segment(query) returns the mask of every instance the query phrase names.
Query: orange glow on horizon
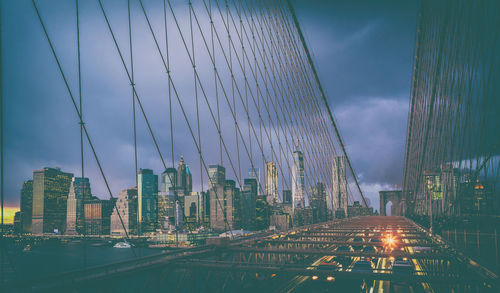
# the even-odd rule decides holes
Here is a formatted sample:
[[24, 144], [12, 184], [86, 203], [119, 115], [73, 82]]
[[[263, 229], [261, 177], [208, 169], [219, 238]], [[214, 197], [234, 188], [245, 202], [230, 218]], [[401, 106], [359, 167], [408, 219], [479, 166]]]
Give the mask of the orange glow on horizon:
[[19, 208], [17, 207], [4, 207], [4, 223], [7, 224], [13, 224], [14, 220], [14, 217], [15, 213], [19, 211]]

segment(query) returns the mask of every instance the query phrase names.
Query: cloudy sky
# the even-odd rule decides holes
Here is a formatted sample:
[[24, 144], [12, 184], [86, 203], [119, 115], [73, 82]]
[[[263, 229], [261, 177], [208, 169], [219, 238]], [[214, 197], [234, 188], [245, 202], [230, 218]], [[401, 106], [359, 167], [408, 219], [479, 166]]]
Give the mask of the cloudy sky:
[[[366, 0], [338, 1], [299, 1], [294, 1], [297, 13], [322, 81], [362, 187], [374, 207], [378, 209], [378, 191], [401, 184], [417, 6], [416, 1], [370, 1]], [[30, 0], [3, 1], [2, 17], [2, 89], [4, 97], [5, 179], [6, 206], [18, 206], [22, 181], [32, 178], [32, 170], [50, 166], [58, 166], [69, 172], [79, 174], [79, 134], [78, 121], [35, 13]], [[84, 108], [84, 117], [111, 184], [112, 191], [116, 194], [123, 188], [135, 184], [133, 166], [133, 145], [131, 130], [131, 106], [130, 87], [96, 1], [81, 1], [82, 65]], [[135, 8], [132, 16], [137, 22], [134, 30], [137, 78], [136, 82], [168, 165], [170, 164], [170, 137], [168, 119], [168, 100], [162, 97], [168, 90], [160, 60], [136, 1], [132, 1]], [[74, 1], [58, 1], [39, 0], [40, 10], [67, 74], [73, 93], [77, 93]], [[161, 172], [163, 167], [155, 151], [143, 120], [138, 119], [138, 138], [139, 166]], [[111, 21], [115, 28], [119, 45], [127, 50], [126, 1], [103, 0]], [[195, 161], [196, 153], [187, 134], [188, 129], [179, 122], [174, 135], [175, 161], [181, 153], [196, 171], [200, 168]], [[88, 147], [85, 148], [86, 171], [91, 180], [94, 193], [103, 199], [108, 196]], [[177, 58], [171, 61], [176, 75], [182, 78], [177, 82], [181, 92], [192, 86], [192, 72], [187, 59]], [[144, 2], [151, 15], [154, 28], [160, 33], [161, 18], [155, 5], [161, 7], [161, 1], [149, 0]], [[173, 7], [179, 11], [181, 26], [187, 24], [186, 1], [178, 1]], [[214, 141], [215, 129], [202, 132], [202, 141]], [[205, 145], [208, 154], [217, 153], [217, 143]], [[175, 121], [182, 121], [180, 108], [173, 107]], [[227, 111], [220, 114], [222, 123], [232, 120]], [[180, 39], [171, 39], [173, 46], [181, 46]], [[188, 107], [187, 115], [194, 115], [194, 107]], [[198, 51], [198, 60], [209, 59]]]

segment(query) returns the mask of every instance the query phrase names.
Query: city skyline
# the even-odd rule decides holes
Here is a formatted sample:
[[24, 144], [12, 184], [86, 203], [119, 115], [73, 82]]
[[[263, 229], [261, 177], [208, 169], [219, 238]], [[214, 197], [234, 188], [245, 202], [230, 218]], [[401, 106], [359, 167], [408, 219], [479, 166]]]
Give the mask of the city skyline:
[[[387, 113], [389, 108], [394, 106], [401, 107], [400, 101], [405, 99], [400, 97], [403, 86], [397, 86], [398, 90], [390, 90], [392, 87], [390, 82], [385, 83], [385, 89], [381, 87], [379, 82], [372, 82], [371, 85], [376, 87], [373, 91], [369, 90], [369, 84], [362, 87], [353, 87], [351, 92], [347, 84], [324, 78], [331, 73], [329, 67], [325, 67], [320, 64], [331, 64], [351, 55], [342, 46], [356, 46], [372, 44], [379, 48], [383, 44], [373, 36], [394, 32], [413, 42], [412, 32], [414, 28], [414, 10], [412, 5], [400, 5], [393, 7], [393, 11], [380, 7], [375, 9], [389, 16], [382, 22], [373, 18], [365, 19], [363, 12], [352, 12], [352, 4], [346, 3], [341, 3], [341, 10], [347, 11], [356, 15], [355, 20], [349, 20], [339, 17], [336, 23], [337, 29], [329, 29], [330, 17], [325, 17], [327, 13], [339, 14], [340, 12], [327, 3], [318, 2], [319, 6], [323, 4], [325, 9], [319, 10], [298, 1], [299, 18], [304, 25], [304, 30], [308, 34], [310, 44], [313, 48], [316, 59], [320, 58], [318, 69], [330, 95], [331, 102], [337, 114], [341, 120], [340, 128], [345, 130], [346, 139], [350, 146], [348, 151], [353, 157], [353, 163], [361, 179], [361, 183], [371, 202], [376, 208], [378, 199], [374, 191], [393, 186], [396, 182], [400, 186], [400, 179], [377, 179], [379, 172], [372, 176], [370, 168], [363, 167], [368, 158], [358, 159], [362, 154], [358, 151], [356, 146], [365, 145], [367, 141], [360, 142], [358, 138], [349, 137], [350, 129], [355, 126], [350, 121], [354, 120], [349, 113], [356, 112], [349, 103], [347, 97], [352, 96], [371, 96], [371, 98], [360, 98], [371, 111]], [[74, 173], [79, 173], [78, 157], [75, 151], [58, 150], [60, 157], [49, 155], [55, 151], [48, 149], [42, 144], [39, 152], [30, 152], [34, 155], [25, 155], [26, 159], [35, 156], [31, 166], [20, 160], [20, 151], [29, 151], [29, 144], [40, 140], [40, 136], [28, 134], [32, 137], [27, 140], [27, 136], [15, 137], [7, 128], [5, 137], [7, 163], [15, 168], [15, 176], [5, 181], [10, 183], [6, 187], [6, 206], [11, 207], [19, 207], [17, 195], [21, 186], [17, 182], [28, 179], [30, 171], [41, 166], [57, 166]], [[105, 168], [110, 174], [113, 193], [117, 193], [121, 186], [129, 186], [135, 180], [132, 164], [124, 166], [124, 157], [132, 158], [130, 134], [119, 131], [115, 131], [118, 135], [105, 132], [97, 134], [97, 138], [110, 137], [112, 142], [116, 142], [112, 148], [112, 153], [119, 157], [113, 158], [108, 155], [106, 161]], [[411, 68], [412, 45], [408, 44], [405, 50], [401, 51], [396, 60], [392, 62], [393, 56], [387, 56], [386, 61], [394, 65], [396, 69], [387, 70], [391, 76], [395, 76], [407, 83], [407, 79], [396, 73], [400, 68]], [[89, 156], [89, 151], [87, 147], [85, 152], [86, 172], [86, 177], [94, 178], [96, 194], [100, 197], [107, 197], [102, 179], [100, 179], [93, 160]], [[63, 115], [62, 119], [69, 122], [75, 121], [74, 126], [71, 122], [64, 126], [55, 126], [63, 136], [66, 143], [75, 142], [75, 149], [78, 141], [76, 134], [67, 136], [66, 131], [75, 131], [78, 126], [73, 115], [69, 113]], [[87, 90], [84, 94], [84, 115], [90, 118], [95, 116], [92, 110], [93, 102], [92, 96], [98, 94]], [[159, 170], [160, 163], [156, 158], [154, 163], [151, 157], [140, 151], [139, 156], [142, 167]], [[22, 47], [40, 47], [42, 51], [36, 55], [28, 55], [30, 59], [45, 55], [46, 45], [43, 39], [37, 37], [29, 42], [37, 45]], [[29, 18], [34, 21], [19, 25], [20, 30], [27, 30], [27, 35], [31, 36], [33, 32], [40, 33], [34, 18]], [[13, 117], [11, 113], [18, 113], [19, 109], [7, 100], [6, 109], [12, 109], [6, 116], [7, 124], [17, 124]], [[383, 119], [382, 125], [386, 124], [389, 117], [399, 116], [400, 125], [404, 125], [406, 115], [384, 116], [371, 117], [376, 121]], [[199, 163], [195, 162], [196, 154], [185, 150], [184, 154], [192, 162], [190, 168], [199, 170]], [[42, 93], [49, 93], [58, 99], [64, 94], [57, 89], [42, 87]], [[140, 150], [152, 149], [147, 138], [142, 134], [139, 142]], [[21, 90], [12, 86], [8, 87], [9, 82], [5, 82], [6, 97], [11, 96]], [[325, 34], [334, 37], [338, 37], [337, 41], [329, 38], [320, 41], [319, 37], [325, 35], [324, 31], [315, 29], [319, 26], [325, 26], [329, 31]], [[378, 149], [387, 149], [387, 144], [391, 144], [396, 136], [391, 130], [388, 134], [391, 138], [384, 143], [382, 148], [378, 143]], [[184, 143], [182, 138], [174, 137], [175, 141], [176, 157]], [[25, 3], [10, 3], [14, 16], [19, 9], [24, 9]], [[326, 44], [333, 47], [339, 56], [334, 56], [330, 53], [325, 51], [321, 44]], [[357, 68], [353, 66], [351, 72], [342, 73], [352, 75], [363, 71], [360, 62]], [[13, 42], [11, 47], [6, 47], [3, 53], [8, 54], [21, 43]], [[109, 147], [111, 143], [99, 146], [100, 150], [110, 155]], [[3, 21], [10, 23], [17, 22], [10, 15], [6, 15]], [[401, 145], [404, 140], [404, 126], [399, 130]], [[85, 58], [89, 58], [92, 53], [85, 49], [82, 53]], [[92, 84], [96, 80], [89, 80], [84, 73], [85, 84]], [[398, 23], [397, 29], [390, 28], [390, 23]], [[214, 154], [218, 152], [215, 146], [208, 152]], [[22, 98], [27, 101], [31, 100], [29, 93]], [[83, 7], [82, 12], [89, 11], [92, 7]], [[103, 46], [104, 51], [110, 48], [107, 42]], [[169, 145], [168, 141], [164, 137], [162, 145]], [[365, 60], [364, 64], [369, 67], [374, 65]], [[117, 129], [116, 124], [103, 122]], [[39, 109], [48, 110], [44, 105], [39, 105]], [[386, 160], [380, 164], [394, 164]], [[355, 21], [364, 19], [356, 25], [352, 25]], [[121, 119], [125, 114], [121, 113], [116, 117]], [[171, 165], [170, 159], [166, 158], [166, 164]], [[4, 37], [9, 39], [10, 35], [7, 31]], [[368, 107], [369, 103], [375, 103], [373, 108]], [[39, 64], [44, 67], [50, 67], [53, 65]], [[25, 129], [25, 122], [18, 124]], [[336, 77], [342, 76], [339, 73], [333, 72]], [[407, 108], [407, 102], [403, 102], [403, 108]], [[396, 167], [387, 169], [398, 170], [398, 177], [400, 172]], [[9, 68], [10, 61], [3, 64]], [[256, 166], [264, 172], [263, 166]], [[16, 70], [7, 72], [18, 74]], [[11, 78], [10, 75], [5, 75], [6, 79]], [[149, 94], [155, 96], [154, 90]], [[31, 101], [24, 104], [32, 105]], [[12, 149], [19, 145], [23, 147]], [[286, 186], [282, 189], [292, 189]], [[108, 102], [106, 107], [112, 106]], [[67, 32], [69, 38], [71, 32]], [[246, 170], [247, 166], [241, 169]], [[88, 127], [92, 127], [91, 122]], [[45, 133], [46, 137], [51, 137]], [[376, 156], [378, 161], [380, 156]], [[282, 178], [280, 173], [280, 183]], [[218, 161], [214, 158], [213, 162]], [[312, 182], [308, 184], [316, 184]]]

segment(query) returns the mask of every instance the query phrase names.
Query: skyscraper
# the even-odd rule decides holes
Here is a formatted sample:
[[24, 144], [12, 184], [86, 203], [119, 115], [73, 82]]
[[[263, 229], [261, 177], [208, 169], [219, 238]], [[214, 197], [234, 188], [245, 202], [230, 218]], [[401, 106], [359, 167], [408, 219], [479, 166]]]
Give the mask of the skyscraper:
[[292, 202], [292, 192], [289, 190], [283, 190], [282, 192], [282, 196], [283, 204], [291, 204]]
[[248, 175], [250, 179], [255, 179], [257, 183], [258, 193], [258, 194], [262, 194], [261, 186], [260, 182], [260, 169], [258, 168], [249, 168], [248, 171]]
[[23, 182], [21, 191], [20, 208], [20, 221], [22, 233], [32, 233], [32, 216], [33, 194], [33, 180], [28, 180]]
[[218, 165], [209, 165], [209, 176], [211, 185], [208, 191], [210, 203], [210, 227], [215, 230], [225, 230], [233, 228], [233, 212], [234, 204], [233, 206], [234, 197], [237, 196], [238, 191], [233, 180], [225, 180], [225, 168]]
[[174, 190], [173, 188], [166, 192], [162, 191], [158, 192], [157, 213], [157, 217], [158, 227], [163, 230], [168, 230], [170, 226], [175, 224], [175, 201], [176, 203], [175, 197]]
[[192, 192], [187, 196], [185, 198], [185, 207], [184, 212], [186, 219], [190, 221], [198, 224], [202, 222], [206, 204], [205, 192]]
[[343, 210], [344, 216], [347, 215], [347, 183], [345, 163], [345, 156], [337, 156], [333, 158], [332, 175], [332, 205], [336, 215]]
[[313, 211], [313, 219], [315, 223], [327, 221], [327, 201], [325, 187], [322, 182], [318, 182], [311, 190], [311, 196], [310, 205]]
[[174, 188], [177, 184], [177, 170], [174, 168], [167, 168], [161, 175], [161, 179], [160, 192], [169, 192], [170, 188]]
[[154, 174], [152, 170], [148, 169], [140, 169], [138, 176], [138, 208], [137, 213], [138, 229], [138, 233], [141, 234], [145, 232], [153, 232], [155, 228], [157, 222], [156, 215], [156, 211], [158, 191], [158, 176]]
[[67, 199], [73, 174], [63, 172], [58, 168], [46, 168], [33, 171], [33, 203], [32, 226], [32, 233], [39, 235], [45, 233], [60, 233], [64, 230], [65, 226], [67, 206]]
[[442, 205], [443, 209], [443, 213], [447, 216], [456, 216], [460, 215], [460, 203], [458, 195], [459, 185], [459, 173], [458, 168], [454, 168], [452, 164], [446, 164], [441, 166], [441, 178], [443, 197], [443, 203]]
[[190, 170], [189, 165], [186, 165], [186, 195], [189, 195], [192, 191], [192, 175]]
[[271, 205], [275, 205], [279, 202], [278, 187], [278, 173], [275, 162], [269, 161], [266, 165], [266, 178], [265, 183], [266, 193], [267, 197], [266, 198], [267, 202]]
[[110, 233], [112, 235], [118, 236], [121, 235], [125, 235], [124, 227], [126, 229], [128, 234], [137, 234], [137, 222], [138, 218], [137, 215], [138, 199], [137, 192], [137, 188], [129, 188], [123, 190], [119, 193], [118, 198], [116, 203], [116, 207], [113, 211], [111, 216]]
[[184, 161], [182, 154], [177, 168], [177, 184], [180, 190], [181, 188], [183, 192], [183, 196], [187, 194], [187, 171], [187, 167]]
[[96, 197], [92, 198], [94, 199], [89, 199], [85, 201], [84, 205], [85, 229], [85, 235], [99, 235], [103, 234], [102, 231], [102, 221], [103, 223], [102, 214], [102, 204], [101, 200]]
[[73, 177], [70, 186], [67, 202], [66, 225], [66, 229], [65, 234], [71, 234], [71, 235], [83, 233], [84, 215], [84, 203], [91, 198], [91, 192], [89, 178]]
[[249, 230], [255, 229], [256, 207], [256, 202], [258, 194], [257, 193], [258, 188], [257, 184], [257, 180], [252, 178], [244, 179], [244, 184], [243, 189], [241, 192], [240, 208], [241, 210], [241, 224], [242, 228]]
[[297, 144], [296, 149], [293, 153], [292, 181], [292, 199], [293, 203], [292, 208], [294, 210], [297, 208], [305, 208], [305, 189], [304, 166], [304, 160], [303, 153], [299, 150], [298, 143]]
[[209, 165], [209, 176], [210, 184], [213, 185], [215, 184], [220, 185], [224, 185], [225, 183], [225, 168], [219, 165]]
[[84, 204], [84, 211], [85, 221], [84, 230], [87, 235], [109, 235], [110, 233], [111, 217], [114, 210], [115, 203], [117, 200], [116, 198], [112, 198], [108, 200], [102, 200], [94, 196], [90, 199], [87, 199]]

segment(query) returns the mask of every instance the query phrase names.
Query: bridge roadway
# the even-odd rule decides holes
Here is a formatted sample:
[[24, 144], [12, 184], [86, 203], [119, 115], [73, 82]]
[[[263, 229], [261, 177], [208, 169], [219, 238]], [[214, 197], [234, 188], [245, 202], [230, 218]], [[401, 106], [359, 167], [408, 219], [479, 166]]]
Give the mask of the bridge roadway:
[[[221, 245], [207, 245], [175, 250], [160, 254], [53, 276], [21, 283], [8, 283], [6, 287], [16, 292], [134, 292], [139, 290], [143, 292], [164, 291], [167, 287], [172, 291], [213, 292], [257, 292], [300, 292], [313, 291], [368, 292], [498, 292], [498, 277], [464, 256], [438, 237], [434, 237], [412, 221], [402, 217], [383, 217], [373, 216], [339, 220], [298, 228], [282, 233], [261, 233], [248, 238], [240, 238]], [[411, 270], [405, 273], [392, 273], [392, 263], [398, 259], [409, 262]], [[359, 268], [359, 261], [370, 264], [368, 268]]]

